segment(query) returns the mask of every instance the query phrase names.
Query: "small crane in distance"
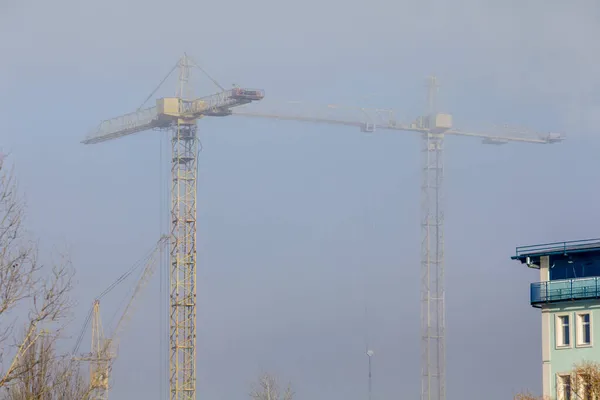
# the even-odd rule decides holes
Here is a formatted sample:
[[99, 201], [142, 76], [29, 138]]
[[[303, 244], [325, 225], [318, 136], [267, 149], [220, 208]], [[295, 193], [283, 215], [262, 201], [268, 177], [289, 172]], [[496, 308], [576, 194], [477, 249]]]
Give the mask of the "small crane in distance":
[[[137, 303], [143, 290], [154, 274], [159, 263], [159, 255], [169, 242], [169, 236], [163, 235], [148, 255], [136, 263], [116, 280], [99, 295], [95, 299], [77, 340], [73, 354], [78, 353], [83, 336], [91, 319], [91, 352], [75, 359], [79, 361], [86, 361], [90, 363], [89, 372], [89, 400], [107, 400], [109, 396], [110, 380], [113, 362], [117, 356], [119, 341], [123, 332], [132, 316], [134, 307]], [[110, 336], [105, 336], [100, 315], [100, 300], [141, 267], [141, 273], [123, 311]]]

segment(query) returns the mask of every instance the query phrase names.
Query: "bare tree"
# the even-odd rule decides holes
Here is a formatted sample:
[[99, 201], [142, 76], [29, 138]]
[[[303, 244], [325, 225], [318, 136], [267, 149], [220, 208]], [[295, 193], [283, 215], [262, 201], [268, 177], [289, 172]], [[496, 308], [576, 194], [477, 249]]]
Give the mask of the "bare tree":
[[264, 373], [260, 378], [250, 394], [253, 400], [292, 400], [294, 395], [294, 394], [289, 383], [282, 393], [280, 386], [276, 378], [270, 374]]
[[548, 400], [543, 397], [537, 396], [536, 396], [528, 392], [526, 393], [517, 394], [514, 398], [514, 400]]
[[[68, 295], [72, 285], [73, 269], [67, 257], [52, 266], [45, 266], [39, 262], [37, 243], [30, 239], [24, 227], [25, 203], [18, 194], [13, 172], [7, 169], [5, 157], [0, 156], [0, 362], [0, 388], [18, 387], [26, 382], [31, 382], [33, 376], [41, 379], [40, 368], [64, 368], [62, 364], [50, 359], [50, 353], [54, 358], [54, 343], [59, 337], [71, 306]], [[42, 332], [46, 332], [43, 339], [39, 339]], [[55, 378], [58, 371], [52, 371]], [[11, 392], [18, 389], [7, 389]], [[10, 346], [11, 341], [15, 346]]]
[[[32, 399], [43, 400], [89, 400], [89, 386], [80, 374], [79, 368], [69, 357], [57, 355], [53, 338], [44, 333], [29, 346], [18, 362], [17, 370], [19, 370], [18, 378], [13, 380], [7, 388], [7, 393], [1, 397], [7, 400], [28, 400]], [[33, 337], [25, 341], [34, 341]]]
[[575, 365], [572, 372], [573, 392], [575, 398], [583, 400], [591, 400], [600, 398], [600, 362], [584, 361]]

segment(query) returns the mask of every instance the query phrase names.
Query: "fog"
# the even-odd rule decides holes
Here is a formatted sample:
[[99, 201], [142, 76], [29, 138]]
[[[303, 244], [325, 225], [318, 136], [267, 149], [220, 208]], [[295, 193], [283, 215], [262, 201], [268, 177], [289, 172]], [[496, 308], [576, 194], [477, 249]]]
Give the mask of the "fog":
[[[185, 51], [226, 87], [233, 84], [264, 89], [268, 99], [296, 100], [308, 103], [393, 108], [409, 120], [425, 110], [425, 77], [434, 73], [440, 81], [440, 109], [453, 113], [456, 128], [508, 124], [567, 134], [566, 142], [550, 145], [517, 144], [483, 146], [478, 139], [447, 137], [445, 159], [448, 400], [468, 398], [504, 399], [523, 389], [541, 392], [540, 314], [528, 304], [529, 285], [537, 276], [511, 259], [515, 246], [598, 236], [596, 176], [600, 139], [595, 135], [600, 113], [598, 62], [600, 6], [597, 2], [532, 1], [323, 1], [285, 2], [269, 0], [223, 2], [107, 0], [101, 2], [0, 0], [0, 118], [0, 150], [10, 153], [28, 204], [28, 225], [47, 249], [67, 243], [78, 271], [73, 334], [79, 331], [93, 298], [156, 243], [167, 205], [168, 140], [158, 132], [148, 132], [90, 147], [79, 142], [100, 120], [134, 111]], [[201, 119], [198, 204], [198, 398], [219, 399], [247, 398], [252, 382], [265, 370], [293, 384], [297, 398], [367, 399], [366, 330], [373, 350], [373, 400], [418, 398], [420, 391], [420, 260], [420, 140], [416, 133], [378, 131], [369, 135], [352, 128], [305, 123], [229, 117]], [[166, 276], [163, 270], [148, 288], [122, 339], [114, 369], [111, 398], [160, 398], [162, 350], [160, 280]], [[102, 315], [108, 320], [120, 298], [108, 300]], [[215, 91], [207, 79], [195, 87], [200, 95]]]

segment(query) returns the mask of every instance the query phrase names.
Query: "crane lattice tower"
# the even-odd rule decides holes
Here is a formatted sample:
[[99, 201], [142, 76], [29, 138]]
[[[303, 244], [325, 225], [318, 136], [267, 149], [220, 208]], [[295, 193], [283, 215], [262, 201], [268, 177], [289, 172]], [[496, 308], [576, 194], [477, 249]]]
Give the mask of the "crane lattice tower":
[[109, 348], [105, 345], [106, 341], [103, 331], [100, 315], [100, 304], [99, 300], [95, 300], [93, 305], [92, 328], [92, 336], [91, 351], [88, 357], [83, 357], [79, 360], [90, 362], [89, 370], [89, 389], [90, 399], [95, 400], [104, 400], [108, 399], [109, 383], [109, 375], [110, 363], [114, 357]]

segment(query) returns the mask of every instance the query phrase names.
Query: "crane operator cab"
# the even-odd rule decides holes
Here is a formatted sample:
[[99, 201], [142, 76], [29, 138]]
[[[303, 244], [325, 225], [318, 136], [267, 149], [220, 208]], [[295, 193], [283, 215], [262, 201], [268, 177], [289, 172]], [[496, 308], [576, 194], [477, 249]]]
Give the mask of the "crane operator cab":
[[256, 89], [245, 89], [237, 87], [232, 89], [231, 97], [235, 99], [246, 100], [260, 100], [264, 98], [264, 91]]

